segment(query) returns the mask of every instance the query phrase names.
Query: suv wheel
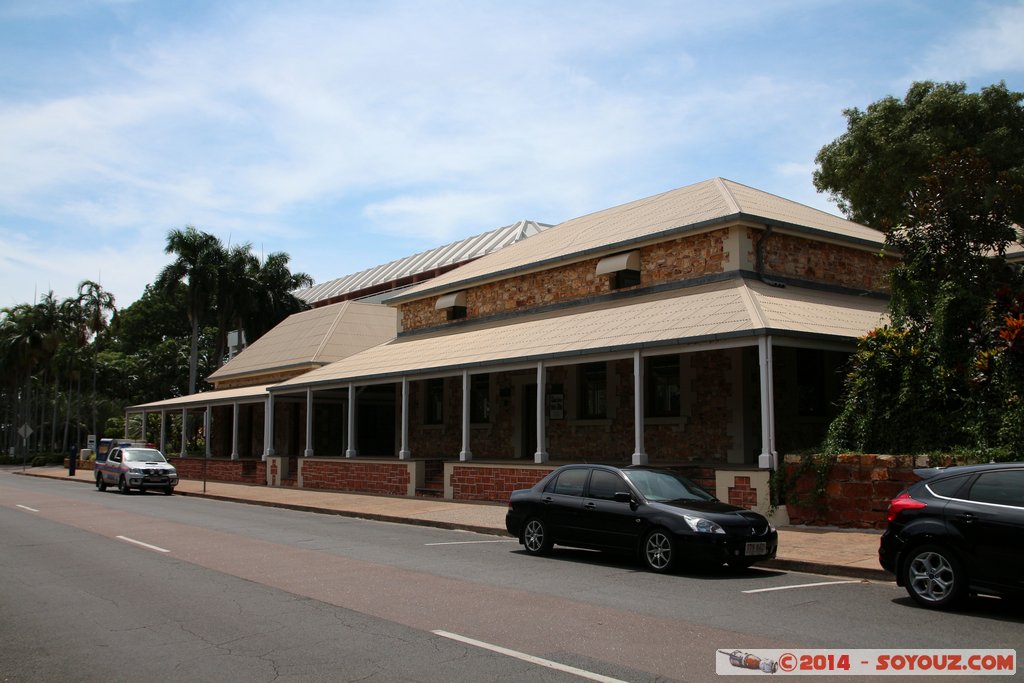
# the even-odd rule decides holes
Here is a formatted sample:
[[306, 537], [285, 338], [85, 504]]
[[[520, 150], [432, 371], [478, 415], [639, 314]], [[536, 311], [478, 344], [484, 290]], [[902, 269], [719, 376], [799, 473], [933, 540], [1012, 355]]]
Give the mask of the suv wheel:
[[130, 494], [131, 490], [127, 483], [126, 478], [122, 475], [118, 481], [117, 487], [119, 492], [123, 494]]
[[96, 488], [102, 492], [106, 490], [107, 486], [106, 482], [103, 478], [102, 474], [98, 473], [96, 475]]
[[918, 546], [910, 552], [903, 566], [903, 583], [912, 600], [925, 607], [939, 609], [950, 607], [959, 601], [965, 593], [967, 582], [965, 573], [959, 560], [945, 547], [933, 544]]

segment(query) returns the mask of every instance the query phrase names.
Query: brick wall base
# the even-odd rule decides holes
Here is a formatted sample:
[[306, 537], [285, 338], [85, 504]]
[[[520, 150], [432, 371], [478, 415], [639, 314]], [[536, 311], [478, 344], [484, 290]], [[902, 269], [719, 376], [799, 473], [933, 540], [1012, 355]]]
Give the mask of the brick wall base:
[[236, 460], [216, 458], [187, 458], [173, 457], [168, 460], [177, 468], [179, 478], [200, 480], [204, 478], [204, 461], [206, 466], [205, 477], [206, 481], [218, 481], [236, 483], [265, 485], [266, 481], [266, 464], [261, 460], [240, 459]]
[[381, 495], [406, 496], [414, 495], [417, 469], [423, 466], [422, 461], [386, 461], [316, 458], [298, 458], [298, 480], [300, 488], [351, 492]]
[[503, 465], [454, 462], [445, 463], [446, 497], [454, 500], [506, 502], [513, 490], [530, 488], [558, 466], [552, 465]]

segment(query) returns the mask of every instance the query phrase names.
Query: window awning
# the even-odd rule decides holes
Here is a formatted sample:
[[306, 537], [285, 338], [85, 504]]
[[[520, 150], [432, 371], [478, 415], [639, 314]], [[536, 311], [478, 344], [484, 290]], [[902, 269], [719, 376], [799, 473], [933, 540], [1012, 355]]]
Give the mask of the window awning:
[[617, 254], [603, 258], [598, 263], [596, 269], [596, 275], [606, 275], [622, 271], [640, 271], [640, 252], [636, 250], [628, 252]]
[[442, 310], [457, 307], [466, 307], [466, 290], [461, 291], [455, 292], [443, 295], [439, 297], [435, 305], [435, 310]]
[[623, 300], [599, 303], [523, 318], [521, 323], [507, 320], [447, 334], [402, 337], [273, 386], [271, 392], [294, 392], [307, 387], [323, 387], [483, 367], [498, 369], [503, 365], [675, 346], [730, 339], [753, 339], [766, 334], [815, 338], [850, 343], [885, 321], [886, 301], [882, 299], [791, 287], [777, 288], [755, 280], [734, 278], [713, 283]]

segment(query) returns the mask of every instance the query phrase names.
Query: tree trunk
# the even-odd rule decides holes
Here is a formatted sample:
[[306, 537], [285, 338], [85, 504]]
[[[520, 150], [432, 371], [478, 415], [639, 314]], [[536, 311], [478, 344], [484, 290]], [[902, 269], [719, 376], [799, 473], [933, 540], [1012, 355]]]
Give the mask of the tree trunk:
[[190, 354], [189, 385], [189, 395], [196, 393], [198, 367], [198, 339], [199, 335], [198, 314], [192, 319], [192, 332]]

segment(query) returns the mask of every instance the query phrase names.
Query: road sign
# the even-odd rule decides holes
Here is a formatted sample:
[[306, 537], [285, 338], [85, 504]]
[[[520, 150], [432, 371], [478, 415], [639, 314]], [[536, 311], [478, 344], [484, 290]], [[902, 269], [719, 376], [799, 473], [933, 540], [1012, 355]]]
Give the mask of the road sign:
[[20, 427], [18, 433], [24, 438], [22, 439], [27, 439], [34, 431], [27, 422]]

